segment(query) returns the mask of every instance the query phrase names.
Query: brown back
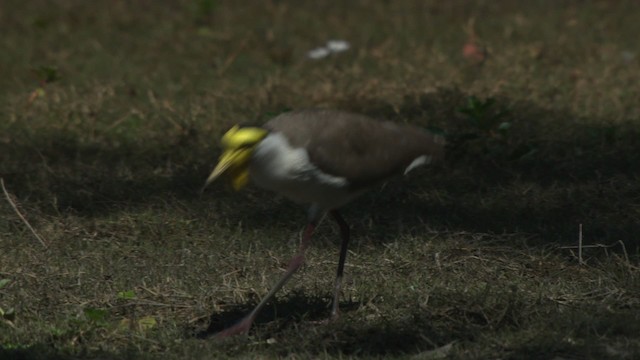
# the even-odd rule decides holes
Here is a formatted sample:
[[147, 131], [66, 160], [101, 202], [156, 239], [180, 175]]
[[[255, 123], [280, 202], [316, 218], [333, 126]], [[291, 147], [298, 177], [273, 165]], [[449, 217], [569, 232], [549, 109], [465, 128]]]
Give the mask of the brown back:
[[444, 139], [413, 125], [392, 123], [388, 121], [378, 121], [362, 115], [336, 110], [311, 109], [284, 113], [267, 122], [264, 126], [268, 130], [284, 133], [293, 147], [305, 147], [313, 163], [322, 171], [328, 174], [346, 178], [353, 189], [368, 186], [392, 176], [403, 173], [413, 160], [422, 155], [430, 156], [433, 163], [444, 158]]

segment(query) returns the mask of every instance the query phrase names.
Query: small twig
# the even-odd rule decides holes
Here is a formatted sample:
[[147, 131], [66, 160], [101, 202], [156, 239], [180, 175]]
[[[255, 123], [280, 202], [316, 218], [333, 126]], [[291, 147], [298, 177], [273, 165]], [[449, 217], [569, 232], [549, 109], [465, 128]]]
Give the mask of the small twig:
[[579, 231], [578, 248], [578, 252], [579, 264], [582, 265], [584, 264], [582, 255], [583, 245], [583, 237], [582, 224], [579, 224]]
[[618, 242], [621, 246], [625, 257], [626, 262], [628, 266], [632, 266], [627, 252], [626, 247], [623, 241], [622, 240], [618, 240]]
[[218, 70], [218, 75], [222, 75], [235, 61], [245, 47], [248, 42], [249, 38], [245, 37], [241, 43], [235, 50], [235, 51], [228, 56], [224, 63]]
[[[620, 240], [608, 245], [600, 244], [586, 245], [582, 246], [583, 249], [598, 248], [608, 249], [616, 246], [619, 245], [619, 244], [621, 240]], [[557, 248], [560, 249], [577, 249], [580, 247], [576, 246], [561, 246]]]
[[12, 199], [5, 187], [3, 178], [0, 178], [0, 184], [7, 200], [10, 204], [16, 213], [32, 233], [45, 248], [47, 247], [46, 241], [40, 236], [39, 236], [35, 230], [21, 213]]
[[605, 250], [615, 247], [619, 245], [622, 249], [623, 254], [627, 265], [633, 268], [639, 268], [631, 264], [627, 250], [623, 240], [619, 240], [609, 245], [602, 244], [598, 244], [578, 246], [562, 246], [557, 248], [561, 249], [565, 249], [570, 250], [573, 256], [576, 256], [571, 249], [579, 249], [577, 250], [584, 249], [597, 248], [601, 248]]
[[153, 301], [151, 300], [137, 299], [139, 300], [134, 300], [128, 301], [124, 304], [111, 306], [111, 308], [122, 308], [134, 306], [151, 306], [163, 307], [186, 308], [192, 308], [197, 305], [179, 304], [171, 304]]

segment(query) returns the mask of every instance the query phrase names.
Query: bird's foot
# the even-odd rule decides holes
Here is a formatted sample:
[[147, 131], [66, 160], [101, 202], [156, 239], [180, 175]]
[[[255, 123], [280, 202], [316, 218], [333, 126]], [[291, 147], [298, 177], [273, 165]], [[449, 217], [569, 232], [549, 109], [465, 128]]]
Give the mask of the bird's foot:
[[339, 319], [340, 317], [339, 312], [333, 312], [333, 310], [330, 316], [330, 317], [322, 319], [323, 320], [311, 320], [307, 322], [314, 325], [327, 325]]
[[215, 334], [213, 338], [219, 339], [223, 339], [239, 335], [246, 335], [249, 331], [253, 322], [253, 318], [248, 316], [243, 319], [239, 322], [232, 326]]
[[337, 320], [340, 318], [340, 314], [338, 298], [337, 296], [338, 295], [334, 296], [334, 300], [332, 304], [331, 314], [330, 315], [330, 319], [328, 320], [333, 321]]

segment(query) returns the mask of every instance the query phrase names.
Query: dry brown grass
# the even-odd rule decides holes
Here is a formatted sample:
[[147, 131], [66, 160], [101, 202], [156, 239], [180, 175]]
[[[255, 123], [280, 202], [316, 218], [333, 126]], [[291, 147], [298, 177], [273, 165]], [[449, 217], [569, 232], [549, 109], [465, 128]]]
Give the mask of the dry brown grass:
[[[185, 1], [147, 2], [7, 1], [0, 5], [0, 174], [24, 221], [4, 198], [0, 207], [0, 358], [339, 358], [343, 357], [460, 358], [634, 358], [640, 356], [638, 249], [640, 229], [638, 58], [639, 6], [633, 1], [553, 2], [396, 1], [385, 3], [355, 1], [346, 3]], [[250, 336], [219, 343], [206, 336], [240, 318], [267, 290], [292, 253], [305, 215], [302, 208], [255, 189], [238, 194], [219, 184], [201, 198], [196, 194], [217, 156], [216, 138], [233, 123], [261, 122], [289, 108], [324, 106], [358, 111], [376, 117], [415, 123], [447, 133], [452, 144], [449, 163], [436, 171], [426, 170], [373, 191], [344, 209], [353, 230], [340, 320], [323, 326], [315, 321], [325, 319], [338, 250], [336, 230], [322, 223], [305, 267], [260, 318]], [[352, 43], [350, 51], [317, 62], [306, 59], [305, 52], [335, 37]], [[489, 55], [481, 65], [462, 56], [472, 31]], [[478, 126], [459, 111], [472, 97], [496, 102], [477, 114]], [[578, 262], [578, 225], [583, 224], [583, 265]], [[26, 220], [48, 243], [45, 249], [24, 224]], [[503, 120], [512, 126], [503, 135], [496, 128]]]

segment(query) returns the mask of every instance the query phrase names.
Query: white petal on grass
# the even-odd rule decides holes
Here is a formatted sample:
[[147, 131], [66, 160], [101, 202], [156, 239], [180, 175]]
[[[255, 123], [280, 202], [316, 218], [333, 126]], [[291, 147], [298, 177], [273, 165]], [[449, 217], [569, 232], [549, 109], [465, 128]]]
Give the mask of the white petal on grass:
[[330, 40], [329, 42], [328, 40], [326, 47], [332, 52], [336, 53], [345, 51], [349, 49], [350, 47], [350, 43], [346, 41], [342, 40]]
[[621, 55], [624, 62], [627, 63], [631, 62], [636, 58], [636, 54], [634, 52], [630, 51], [623, 51]]
[[307, 57], [314, 60], [321, 59], [329, 55], [332, 52], [327, 48], [323, 47], [319, 47], [312, 50], [311, 50], [307, 53]]

